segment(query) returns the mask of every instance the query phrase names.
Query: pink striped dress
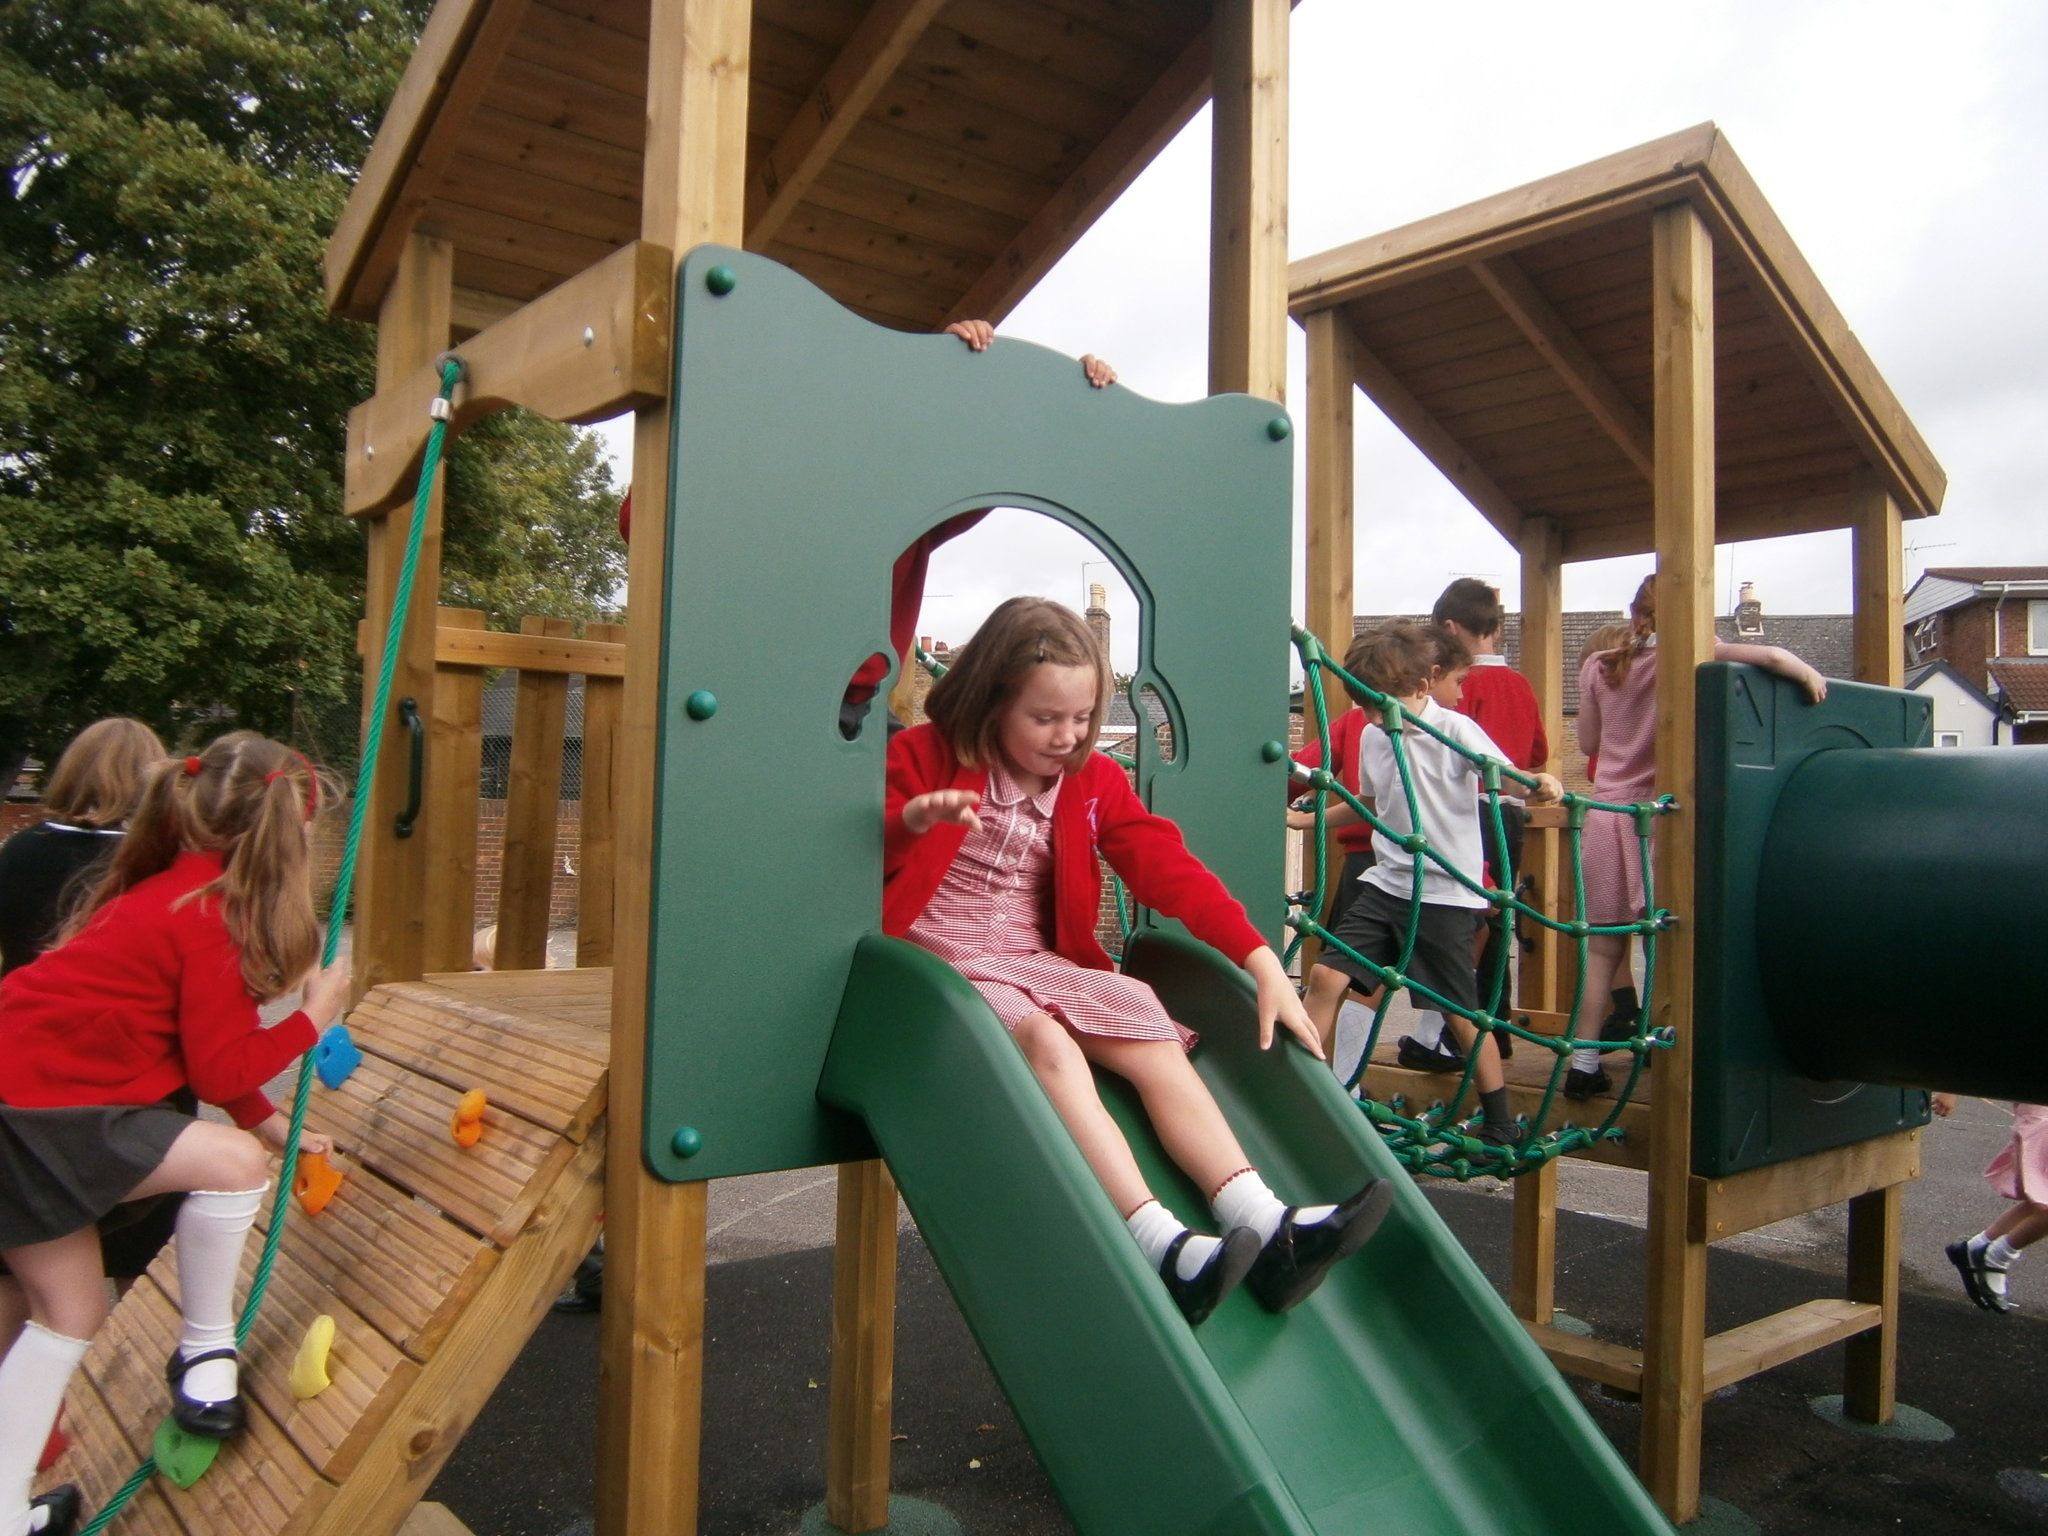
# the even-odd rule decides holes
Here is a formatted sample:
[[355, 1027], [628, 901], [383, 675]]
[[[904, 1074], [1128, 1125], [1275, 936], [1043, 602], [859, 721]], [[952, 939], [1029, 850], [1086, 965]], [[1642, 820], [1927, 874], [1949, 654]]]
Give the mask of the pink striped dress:
[[931, 901], [909, 930], [908, 937], [962, 972], [1010, 1030], [1034, 1012], [1044, 1011], [1080, 1034], [1130, 1040], [1171, 1040], [1188, 1050], [1198, 1037], [1172, 1020], [1148, 985], [1115, 972], [1080, 966], [1049, 948], [1053, 872], [1052, 819], [1060, 782], [1037, 795], [1026, 793], [1000, 765], [993, 767], [978, 811], [980, 828], [968, 834]]

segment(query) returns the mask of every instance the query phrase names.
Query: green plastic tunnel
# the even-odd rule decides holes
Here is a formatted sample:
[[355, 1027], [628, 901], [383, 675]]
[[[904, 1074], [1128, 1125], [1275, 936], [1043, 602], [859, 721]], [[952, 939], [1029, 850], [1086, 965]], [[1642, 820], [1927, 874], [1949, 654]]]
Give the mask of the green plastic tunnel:
[[1817, 1080], [1843, 1079], [2048, 1103], [2048, 1020], [2040, 978], [2048, 949], [2048, 747], [1987, 749], [1893, 749], [1818, 751], [1795, 769], [1772, 815], [1763, 853], [1758, 907], [1758, 958], [1765, 997], [1778, 1040], [1796, 1068]]

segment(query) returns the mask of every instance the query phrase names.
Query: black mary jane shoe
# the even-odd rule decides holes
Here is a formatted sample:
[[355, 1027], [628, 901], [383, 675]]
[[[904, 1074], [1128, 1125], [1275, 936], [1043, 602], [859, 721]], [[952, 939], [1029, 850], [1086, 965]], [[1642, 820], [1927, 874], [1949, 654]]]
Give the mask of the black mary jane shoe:
[[1237, 1227], [1225, 1235], [1207, 1263], [1190, 1279], [1181, 1279], [1175, 1264], [1186, 1243], [1196, 1234], [1186, 1229], [1172, 1240], [1158, 1268], [1168, 1290], [1191, 1327], [1201, 1324], [1243, 1280], [1261, 1253], [1261, 1245], [1255, 1228]]
[[1291, 1309], [1315, 1290], [1332, 1266], [1364, 1245], [1377, 1229], [1391, 1207], [1395, 1191], [1387, 1179], [1373, 1179], [1320, 1222], [1297, 1224], [1297, 1207], [1289, 1207], [1273, 1237], [1264, 1245], [1246, 1278], [1246, 1286], [1267, 1310], [1278, 1313]]
[[[36, 1536], [70, 1536], [77, 1527], [81, 1511], [81, 1494], [76, 1484], [64, 1484], [31, 1500], [29, 1531]], [[34, 1523], [36, 1511], [48, 1511], [40, 1527]]]
[[204, 1401], [191, 1396], [184, 1389], [184, 1376], [193, 1366], [217, 1360], [240, 1360], [235, 1348], [217, 1349], [186, 1359], [175, 1346], [166, 1365], [166, 1379], [172, 1394], [171, 1416], [176, 1425], [188, 1434], [203, 1438], [226, 1439], [239, 1434], [245, 1426], [246, 1412], [241, 1392], [223, 1401]]

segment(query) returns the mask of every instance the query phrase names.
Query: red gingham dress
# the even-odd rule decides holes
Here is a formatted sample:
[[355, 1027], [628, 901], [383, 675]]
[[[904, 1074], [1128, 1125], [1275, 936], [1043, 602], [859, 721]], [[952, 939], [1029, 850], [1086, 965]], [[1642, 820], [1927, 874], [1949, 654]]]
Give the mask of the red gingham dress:
[[1001, 766], [995, 766], [978, 811], [981, 827], [968, 834], [931, 901], [909, 930], [908, 937], [962, 972], [1010, 1030], [1034, 1012], [1044, 1011], [1080, 1034], [1130, 1040], [1171, 1040], [1188, 1050], [1198, 1037], [1172, 1020], [1148, 985], [1115, 972], [1079, 966], [1047, 945], [1053, 861], [1051, 831], [1059, 781], [1038, 796], [1026, 793]]
[[[1599, 666], [1604, 653], [1588, 659], [1581, 676], [1580, 744], [1585, 750], [1598, 752], [1598, 770], [1593, 785], [1594, 797], [1610, 803], [1638, 803], [1654, 799], [1657, 650], [1652, 645], [1639, 652], [1619, 689], [1607, 681]], [[1582, 834], [1587, 921], [1599, 924], [1625, 923], [1646, 915], [1641, 851], [1633, 817], [1598, 810], [1589, 814]]]

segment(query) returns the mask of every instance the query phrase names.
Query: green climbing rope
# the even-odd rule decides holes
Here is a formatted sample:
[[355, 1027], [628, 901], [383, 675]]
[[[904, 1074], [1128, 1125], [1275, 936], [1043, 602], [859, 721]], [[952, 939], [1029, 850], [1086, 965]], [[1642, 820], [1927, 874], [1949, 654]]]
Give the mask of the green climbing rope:
[[[427, 508], [440, 463], [454, 389], [462, 376], [463, 364], [450, 353], [442, 360], [440, 389], [429, 409], [433, 422], [425, 448], [374, 699], [367, 730], [320, 961], [322, 969], [333, 963], [338, 953], [342, 923], [348, 909], [363, 825], [376, 769], [424, 531]], [[266, 1293], [286, 1225], [295, 1161], [307, 1109], [312, 1074], [310, 1053], [300, 1059], [293, 1097], [288, 1139], [265, 1240], [237, 1326], [237, 1347], [245, 1344]], [[98, 1536], [158, 1470], [154, 1456], [147, 1457], [77, 1536]]]
[[[1654, 993], [1657, 936], [1672, 920], [1655, 902], [1650, 845], [1654, 819], [1677, 808], [1671, 797], [1625, 806], [1568, 793], [1564, 798], [1572, 873], [1573, 918], [1556, 919], [1525, 902], [1516, 891], [1490, 888], [1446, 860], [1419, 831], [1400, 834], [1325, 769], [1294, 764], [1294, 773], [1314, 791], [1315, 879], [1311, 889], [1288, 897], [1294, 937], [1285, 955], [1291, 962], [1308, 936], [1347, 956], [1384, 983], [1366, 1041], [1347, 1083], [1398, 1159], [1411, 1170], [1459, 1179], [1512, 1176], [1621, 1133], [1616, 1126], [1652, 1051], [1670, 1043], [1648, 1027]], [[1394, 998], [1406, 990], [1424, 1005], [1467, 1020], [1481, 1031], [1498, 1028], [1553, 1055], [1545, 1091], [1518, 1147], [1483, 1144], [1473, 1133], [1475, 1052], [1468, 1052], [1464, 1072], [1446, 1100], [1412, 1113], [1404, 1102], [1381, 1103], [1364, 1096], [1360, 1086]], [[1541, 1032], [1502, 1006], [1512, 943], [1502, 946], [1478, 1010], [1455, 1005], [1406, 975], [1419, 926], [1426, 863], [1481, 897], [1514, 928], [1525, 920], [1570, 938], [1576, 948], [1578, 978], [1562, 1036]], [[1368, 961], [1319, 924], [1328, 889], [1325, 815], [1333, 794], [1376, 831], [1414, 854], [1407, 931], [1396, 961], [1387, 967]], [[1327, 671], [1382, 713], [1413, 829], [1421, 826], [1406, 742], [1418, 730], [1476, 764], [1484, 792], [1483, 826], [1496, 869], [1509, 865], [1501, 799], [1504, 779], [1533, 788], [1535, 776], [1470, 751], [1352, 676], [1330, 658], [1313, 634], [1297, 626], [1293, 637], [1304, 670], [1304, 692], [1324, 764], [1331, 761], [1330, 722], [1322, 676]], [[1622, 924], [1593, 924], [1586, 920], [1582, 837], [1589, 814], [1628, 816], [1634, 824], [1646, 895], [1646, 918]], [[1604, 1041], [1580, 1031], [1590, 940], [1607, 934], [1639, 937], [1646, 961], [1636, 1030], [1626, 1041]], [[1590, 1045], [1630, 1052], [1630, 1071], [1610, 1110], [1596, 1126], [1549, 1122], [1572, 1050]]]

